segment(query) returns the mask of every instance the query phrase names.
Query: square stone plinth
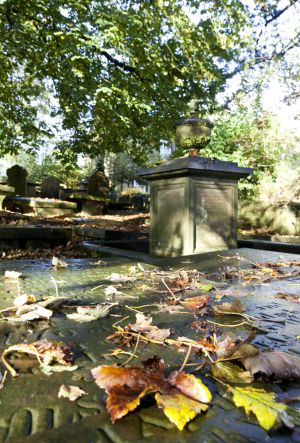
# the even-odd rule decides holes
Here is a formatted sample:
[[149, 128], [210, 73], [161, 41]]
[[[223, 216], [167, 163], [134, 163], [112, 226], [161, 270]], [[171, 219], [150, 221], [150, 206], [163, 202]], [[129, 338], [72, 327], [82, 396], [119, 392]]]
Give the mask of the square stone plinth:
[[250, 169], [240, 168], [234, 163], [195, 157], [197, 158], [184, 158], [170, 161], [157, 168], [142, 170], [139, 175], [151, 182], [150, 213], [150, 254], [157, 256], [175, 256], [195, 254], [228, 249], [236, 247], [237, 241], [237, 231], [236, 227], [237, 213], [237, 187], [238, 179], [251, 173]]

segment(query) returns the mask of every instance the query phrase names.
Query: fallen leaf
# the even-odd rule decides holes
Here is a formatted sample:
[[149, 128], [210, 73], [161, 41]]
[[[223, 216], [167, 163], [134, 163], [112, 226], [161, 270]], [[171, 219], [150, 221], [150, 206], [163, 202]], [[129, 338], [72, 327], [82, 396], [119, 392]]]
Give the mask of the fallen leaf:
[[117, 304], [115, 303], [107, 305], [103, 305], [99, 304], [94, 307], [77, 307], [77, 312], [75, 313], [67, 314], [66, 317], [77, 322], [82, 323], [94, 321], [105, 317], [109, 315], [111, 307]]
[[123, 275], [117, 273], [113, 273], [106, 279], [112, 282], [124, 283], [127, 282], [135, 282], [137, 279], [135, 277], [131, 276]]
[[258, 354], [259, 350], [255, 346], [251, 345], [251, 341], [255, 338], [255, 334], [252, 330], [249, 335], [243, 340], [237, 337], [232, 334], [227, 334], [224, 339], [216, 343], [216, 354], [219, 360], [228, 360], [239, 359], [251, 356]]
[[232, 387], [227, 385], [228, 389], [233, 395], [232, 400], [237, 407], [243, 407], [247, 415], [254, 413], [261, 427], [268, 431], [273, 428], [277, 428], [283, 425], [293, 429], [295, 422], [295, 417], [289, 414], [289, 408], [284, 403], [276, 402], [274, 393], [269, 393], [261, 389], [257, 389], [250, 387]]
[[63, 304], [71, 300], [70, 299], [69, 297], [62, 296], [56, 297], [58, 296], [52, 296], [38, 302], [38, 305], [43, 307], [45, 308], [50, 306], [53, 309], [58, 309]]
[[234, 383], [241, 383], [245, 384], [252, 383], [253, 379], [249, 371], [245, 371], [236, 365], [229, 362], [217, 362], [212, 365], [212, 373], [215, 378], [223, 380], [227, 382]]
[[104, 290], [105, 295], [108, 297], [114, 297], [118, 295], [122, 295], [123, 293], [113, 286], [112, 285], [108, 285]]
[[5, 271], [4, 278], [11, 279], [17, 279], [22, 277], [22, 272], [12, 271]]
[[242, 313], [246, 310], [242, 302], [238, 299], [234, 299], [232, 303], [225, 303], [212, 306], [212, 313], [216, 315], [225, 315], [228, 313]]
[[42, 372], [46, 375], [48, 376], [54, 373], [67, 372], [65, 371], [69, 372], [74, 371], [78, 369], [78, 366], [74, 365], [69, 365], [67, 366], [52, 364], [41, 363], [39, 367]]
[[18, 374], [15, 369], [8, 363], [7, 358], [11, 353], [27, 354], [37, 358], [40, 365], [47, 365], [56, 364], [67, 367], [73, 362], [74, 355], [70, 347], [66, 344], [62, 342], [58, 341], [52, 342], [44, 339], [30, 344], [26, 344], [24, 343], [13, 345], [4, 350], [1, 357], [3, 363], [13, 377], [18, 376]]
[[254, 376], [260, 373], [274, 379], [287, 379], [300, 378], [300, 357], [296, 355], [283, 352], [277, 352], [268, 351], [264, 352], [260, 352], [256, 355], [245, 358], [241, 360], [242, 363], [247, 370]]
[[136, 316], [136, 324], [129, 324], [127, 328], [127, 332], [133, 331], [144, 335], [150, 339], [161, 341], [164, 341], [170, 334], [170, 329], [162, 329], [152, 324], [152, 318], [145, 315], [139, 312]]
[[65, 261], [61, 260], [57, 257], [54, 256], [52, 259], [52, 267], [56, 269], [61, 268], [67, 268], [68, 266], [68, 265]]
[[[175, 314], [180, 314], [183, 310], [184, 312], [184, 307], [180, 305], [170, 305], [165, 303], [161, 303], [158, 308], [158, 312], [164, 313]], [[193, 315], [192, 312], [191, 315]]]
[[81, 397], [82, 395], [86, 395], [87, 393], [83, 390], [76, 386], [70, 385], [71, 386], [67, 386], [63, 384], [62, 386], [61, 384], [58, 394], [58, 398], [65, 397], [63, 398], [67, 398], [71, 401], [74, 401]]
[[173, 371], [169, 376], [167, 380], [170, 384], [180, 390], [184, 394], [189, 397], [200, 402], [204, 403], [208, 403], [211, 401], [212, 397], [211, 393], [207, 387], [203, 384], [201, 380], [197, 378], [190, 374], [187, 374], [182, 371]]
[[48, 320], [53, 315], [53, 311], [50, 310], [43, 307], [38, 304], [34, 303], [35, 304], [28, 304], [20, 306], [18, 308], [16, 311], [16, 316], [20, 318], [21, 320], [25, 321], [29, 321], [37, 319], [46, 319]]
[[278, 293], [274, 296], [277, 298], [289, 301], [296, 303], [300, 303], [300, 296], [298, 296], [293, 294], [279, 293]]
[[196, 286], [196, 288], [204, 292], [208, 292], [211, 291], [214, 287], [214, 285], [209, 283], [210, 284], [199, 283], [201, 282], [198, 282], [194, 283], [194, 286]]
[[173, 373], [166, 379], [163, 374], [165, 367], [163, 360], [157, 357], [153, 358], [143, 362], [143, 367], [124, 368], [111, 366], [100, 366], [95, 368], [91, 371], [97, 385], [105, 390], [108, 395], [106, 405], [108, 411], [111, 417], [113, 423], [140, 405], [141, 399], [147, 394], [156, 393], [155, 398], [158, 405], [169, 419], [181, 430], [184, 428], [185, 424], [201, 412], [207, 410], [208, 405], [199, 401], [199, 397], [208, 403], [211, 399], [211, 394], [207, 387], [193, 376], [177, 371]]
[[23, 305], [28, 304], [35, 303], [36, 301], [36, 300], [35, 296], [31, 294], [27, 295], [28, 294], [24, 294], [17, 296], [13, 301], [14, 306], [18, 307]]
[[175, 424], [181, 432], [185, 426], [189, 421], [193, 419], [200, 413], [208, 409], [208, 405], [196, 401], [191, 398], [184, 395], [179, 392], [175, 392], [170, 395], [163, 395], [159, 393], [155, 393], [155, 399], [157, 403], [159, 408], [163, 410], [164, 413], [171, 422]]
[[201, 295], [199, 296], [187, 298], [183, 300], [180, 301], [180, 304], [186, 308], [191, 310], [196, 311], [201, 309], [207, 305], [209, 301], [210, 297], [211, 296], [205, 295]]

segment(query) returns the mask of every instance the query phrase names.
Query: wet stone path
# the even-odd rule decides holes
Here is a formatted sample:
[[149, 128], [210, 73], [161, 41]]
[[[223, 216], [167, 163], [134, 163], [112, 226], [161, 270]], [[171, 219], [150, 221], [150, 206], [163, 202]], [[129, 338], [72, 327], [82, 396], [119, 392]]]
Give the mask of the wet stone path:
[[[118, 300], [119, 304], [108, 317], [88, 323], [78, 323], [65, 317], [70, 309], [60, 308], [49, 321], [43, 320], [20, 323], [2, 320], [0, 324], [0, 351], [19, 343], [29, 343], [42, 339], [62, 341], [75, 344], [77, 370], [46, 375], [37, 367], [31, 369], [19, 368], [20, 376], [14, 378], [8, 375], [0, 394], [0, 442], [40, 442], [99, 442], [104, 443], [155, 442], [206, 443], [239, 442], [300, 442], [300, 432], [284, 430], [267, 433], [259, 426], [254, 416], [247, 417], [242, 410], [234, 407], [230, 399], [207, 378], [205, 382], [213, 392], [213, 401], [207, 413], [198, 416], [180, 432], [155, 405], [147, 404], [113, 424], [105, 409], [105, 392], [97, 387], [89, 370], [101, 364], [114, 365], [128, 360], [128, 355], [107, 356], [117, 346], [105, 339], [114, 332], [113, 325], [120, 320], [122, 325], [135, 322], [135, 307], [148, 304], [159, 304], [166, 296], [142, 287], [146, 284], [151, 286], [152, 281], [143, 277], [132, 283], [124, 283], [121, 289], [126, 295]], [[120, 257], [102, 258], [108, 264], [98, 263], [98, 259], [81, 259], [67, 260], [68, 268], [52, 270], [50, 261], [39, 261], [27, 260], [0, 262], [0, 277], [7, 270], [22, 272], [26, 278], [17, 281], [1, 278], [0, 283], [0, 310], [10, 306], [18, 293], [34, 294], [38, 300], [59, 294], [81, 304], [107, 302], [103, 289], [112, 283], [106, 279], [113, 273], [126, 274], [139, 262]], [[234, 278], [219, 282], [222, 289], [226, 288], [234, 294], [240, 292], [247, 314], [269, 320], [282, 320], [278, 322], [261, 321], [257, 324], [268, 332], [258, 333], [253, 343], [262, 349], [287, 351], [300, 355], [300, 303], [276, 298], [278, 292], [300, 297], [300, 275], [287, 279], [271, 280], [262, 284], [256, 281], [245, 286], [239, 277]], [[251, 268], [250, 262], [265, 261], [299, 260], [299, 256], [244, 249], [238, 253], [249, 261], [225, 260], [214, 253], [205, 259], [196, 257], [169, 262], [174, 271], [180, 268], [209, 271], [211, 279], [220, 277], [220, 268]], [[195, 339], [199, 338], [199, 332], [191, 329], [189, 324], [197, 319], [193, 313], [173, 314], [158, 311], [154, 306], [141, 310], [153, 317], [153, 324], [163, 328], [171, 328], [173, 336], [183, 336]], [[179, 368], [186, 355], [158, 345], [141, 343], [136, 356], [130, 363], [135, 365], [156, 354], [164, 359], [167, 372]], [[57, 396], [61, 384], [78, 386], [88, 393], [74, 402]], [[272, 384], [272, 390], [276, 392], [291, 391], [295, 397], [300, 395], [300, 381], [289, 381], [282, 384]], [[208, 317], [212, 320], [230, 323], [235, 316]], [[234, 333], [245, 337], [249, 332], [249, 328], [235, 328]], [[150, 271], [154, 266], [143, 262], [142, 267]], [[235, 256], [237, 251], [230, 251], [227, 255]], [[300, 401], [292, 405], [300, 409]], [[186, 297], [193, 296], [187, 290]]]

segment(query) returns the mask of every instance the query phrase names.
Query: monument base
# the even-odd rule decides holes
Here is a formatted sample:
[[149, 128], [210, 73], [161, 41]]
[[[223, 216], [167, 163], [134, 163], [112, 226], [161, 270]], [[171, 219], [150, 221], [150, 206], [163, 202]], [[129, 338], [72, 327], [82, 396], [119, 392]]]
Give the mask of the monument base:
[[248, 176], [253, 170], [246, 168], [239, 168], [236, 163], [215, 160], [199, 157], [186, 157], [167, 162], [155, 168], [140, 170], [139, 175], [150, 182], [151, 186], [150, 209], [150, 254], [156, 256], [181, 256], [235, 248], [237, 244], [237, 187], [238, 179]]

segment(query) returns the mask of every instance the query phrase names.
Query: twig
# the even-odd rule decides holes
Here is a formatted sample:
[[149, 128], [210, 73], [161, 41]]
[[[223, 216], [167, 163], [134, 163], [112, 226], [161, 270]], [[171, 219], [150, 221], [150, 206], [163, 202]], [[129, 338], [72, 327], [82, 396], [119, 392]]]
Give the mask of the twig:
[[191, 343], [189, 346], [188, 344], [188, 349], [184, 360], [179, 370], [179, 371], [183, 371], [183, 370], [186, 365], [191, 353], [192, 347]]
[[166, 283], [164, 279], [165, 278], [162, 278], [162, 282], [167, 289], [168, 291], [171, 295], [173, 299], [175, 299], [175, 295]]
[[140, 313], [140, 311], [138, 309], [131, 307], [127, 305], [125, 305], [125, 309], [126, 308], [130, 310], [135, 312]]
[[230, 312], [225, 311], [220, 314], [214, 314], [217, 315], [237, 315], [243, 317], [248, 321], [250, 322], [257, 321], [272, 322], [276, 323], [280, 323], [284, 324], [285, 322], [285, 320], [280, 320], [268, 319], [257, 317], [250, 316], [246, 314], [238, 312]]
[[91, 289], [90, 290], [91, 292], [99, 288], [107, 286], [105, 285], [101, 284], [103, 285], [99, 285], [95, 287], [94, 287]]
[[56, 280], [52, 277], [50, 279], [53, 283], [55, 287], [56, 295], [56, 297], [59, 297], [58, 288]]
[[224, 327], [232, 328], [241, 326], [246, 325], [252, 328], [254, 328], [260, 330], [264, 332], [270, 332], [270, 331], [263, 328], [261, 328], [255, 325], [255, 323], [249, 322], [242, 322], [235, 324], [223, 324], [215, 322], [208, 320], [205, 321], [208, 323], [213, 324], [217, 326]]
[[138, 347], [139, 341], [141, 334], [142, 333], [139, 333], [137, 339], [132, 355], [123, 363], [122, 364], [121, 366], [125, 366], [126, 365], [136, 356], [136, 352]]
[[114, 328], [115, 328], [117, 324], [122, 323], [120, 322], [124, 321], [130, 317], [128, 316], [126, 316], [121, 319], [115, 322], [112, 326]]

